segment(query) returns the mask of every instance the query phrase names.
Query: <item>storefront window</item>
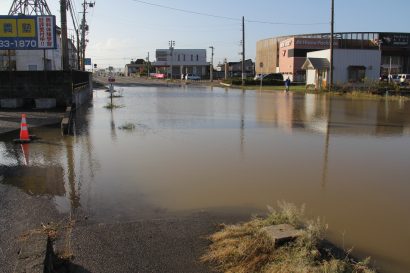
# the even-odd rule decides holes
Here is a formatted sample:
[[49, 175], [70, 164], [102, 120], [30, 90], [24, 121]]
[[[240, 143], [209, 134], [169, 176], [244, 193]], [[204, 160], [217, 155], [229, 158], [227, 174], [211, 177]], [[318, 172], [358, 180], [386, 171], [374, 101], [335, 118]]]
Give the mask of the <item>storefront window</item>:
[[351, 82], [363, 82], [366, 75], [366, 68], [363, 66], [349, 66], [348, 69], [348, 81]]

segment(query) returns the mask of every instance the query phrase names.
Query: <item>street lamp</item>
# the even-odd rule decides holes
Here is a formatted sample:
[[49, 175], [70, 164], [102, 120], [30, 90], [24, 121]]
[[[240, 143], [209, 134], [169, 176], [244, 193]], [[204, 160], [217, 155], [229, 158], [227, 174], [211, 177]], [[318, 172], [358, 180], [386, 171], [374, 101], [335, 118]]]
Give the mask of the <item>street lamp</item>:
[[170, 74], [172, 80], [173, 78], [173, 52], [175, 45], [175, 41], [171, 40], [169, 42], [170, 58], [170, 70], [171, 68]]
[[211, 48], [212, 52], [211, 54], [211, 58], [210, 73], [210, 81], [213, 82], [213, 61], [214, 51], [214, 47], [212, 46], [208, 47]]

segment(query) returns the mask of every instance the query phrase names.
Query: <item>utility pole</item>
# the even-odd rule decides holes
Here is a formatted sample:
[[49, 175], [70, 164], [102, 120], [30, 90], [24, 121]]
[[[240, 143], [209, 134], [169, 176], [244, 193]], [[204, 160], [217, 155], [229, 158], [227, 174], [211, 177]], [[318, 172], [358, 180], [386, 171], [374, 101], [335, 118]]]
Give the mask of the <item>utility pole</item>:
[[175, 45], [175, 41], [171, 40], [169, 42], [170, 58], [170, 75], [172, 81], [173, 78], [173, 52]]
[[147, 53], [147, 78], [151, 77], [150, 76], [150, 55], [148, 51]]
[[242, 20], [242, 68], [241, 66], [242, 72], [242, 86], [245, 85], [245, 20], [243, 15]]
[[86, 18], [87, 8], [90, 7], [92, 7], [91, 8], [95, 6], [95, 2], [86, 2], [86, 0], [84, 0], [82, 6], [83, 4], [83, 16], [81, 26], [81, 51], [81, 57], [82, 61], [81, 64], [81, 68], [84, 72], [85, 70], [85, 65], [84, 60], [85, 62], [85, 58], [86, 42], [87, 44], [86, 37], [86, 32], [90, 31], [89, 30], [89, 26], [86, 23]]
[[331, 0], [331, 25], [330, 44], [330, 61], [329, 78], [330, 82], [328, 86], [328, 90], [331, 91], [333, 87], [333, 76], [334, 72], [333, 65], [333, 52], [334, 34], [334, 0]]
[[77, 25], [77, 22], [75, 13], [73, 9], [72, 4], [70, 0], [68, 0], [67, 5], [70, 12], [74, 29], [76, 36], [76, 40], [77, 46], [76, 44], [77, 49], [76, 52], [77, 58], [77, 62], [76, 69], [79, 70], [81, 69], [81, 65], [80, 63], [81, 59], [80, 52], [80, 36], [79, 29]]
[[213, 82], [213, 63], [214, 51], [214, 47], [212, 46], [208, 47], [211, 48], [212, 51], [211, 56], [210, 71], [210, 81]]
[[62, 46], [62, 62], [63, 70], [65, 71], [69, 70], [69, 60], [68, 47], [67, 26], [67, 1], [65, 0], [60, 0], [60, 4], [61, 24]]
[[225, 58], [224, 61], [224, 79], [227, 80], [228, 76], [228, 65], [227, 58]]

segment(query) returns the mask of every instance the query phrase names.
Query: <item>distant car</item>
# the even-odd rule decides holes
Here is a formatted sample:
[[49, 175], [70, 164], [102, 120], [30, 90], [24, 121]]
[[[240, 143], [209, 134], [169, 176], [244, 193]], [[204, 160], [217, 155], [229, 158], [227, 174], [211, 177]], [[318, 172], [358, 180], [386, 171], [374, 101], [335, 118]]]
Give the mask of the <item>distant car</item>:
[[387, 82], [388, 80], [388, 76], [386, 75], [381, 75], [379, 79], [381, 81]]
[[186, 74], [185, 79], [188, 80], [200, 80], [201, 78], [199, 76], [192, 74]]
[[398, 74], [391, 74], [388, 76], [390, 80], [388, 81], [398, 84], [400, 83], [400, 79]]
[[283, 81], [284, 79], [283, 74], [279, 73], [270, 73], [272, 74], [268, 74], [263, 77], [264, 80], [274, 80]]
[[410, 80], [410, 74], [398, 74], [399, 83], [402, 85], [406, 85], [409, 84]]
[[266, 74], [256, 74], [254, 78], [254, 80], [259, 80], [263, 79], [264, 76], [266, 76]]

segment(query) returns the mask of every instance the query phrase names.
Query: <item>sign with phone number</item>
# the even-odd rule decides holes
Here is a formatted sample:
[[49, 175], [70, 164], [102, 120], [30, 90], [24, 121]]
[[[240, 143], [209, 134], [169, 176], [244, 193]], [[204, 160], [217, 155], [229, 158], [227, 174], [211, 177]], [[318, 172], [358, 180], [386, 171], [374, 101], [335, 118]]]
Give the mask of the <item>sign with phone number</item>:
[[43, 49], [53, 49], [57, 48], [56, 33], [55, 16], [0, 16], [0, 50], [20, 50]]

